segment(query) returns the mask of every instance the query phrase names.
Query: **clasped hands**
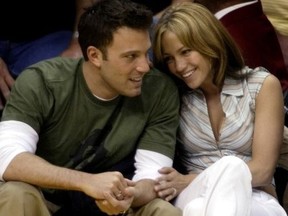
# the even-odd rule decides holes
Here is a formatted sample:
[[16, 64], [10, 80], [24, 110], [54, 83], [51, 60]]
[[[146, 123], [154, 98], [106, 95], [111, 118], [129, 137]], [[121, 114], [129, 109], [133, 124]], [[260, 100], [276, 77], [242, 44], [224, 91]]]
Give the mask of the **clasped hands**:
[[[120, 172], [104, 172], [106, 173], [94, 174], [95, 178], [93, 183], [94, 187], [93, 189], [90, 188], [87, 194], [91, 196], [93, 192], [93, 197], [95, 198], [95, 202], [99, 209], [109, 215], [123, 215], [127, 212], [131, 205], [134, 199], [135, 191], [135, 187], [136, 183], [128, 179], [124, 178]], [[94, 188], [98, 188], [97, 192]], [[95, 197], [95, 193], [97, 194]]]
[[[110, 215], [114, 215], [125, 214], [131, 206], [134, 199], [136, 192], [136, 188], [135, 190], [136, 183], [128, 179], [124, 178], [120, 172], [107, 172], [105, 173], [97, 174], [97, 182], [93, 182], [95, 187], [100, 185], [100, 190], [101, 196], [96, 198], [95, 201], [100, 210]], [[173, 168], [169, 167], [165, 167], [159, 170], [159, 172], [161, 175], [156, 181], [154, 188], [157, 196], [167, 201], [174, 199], [189, 183], [189, 181], [186, 181], [185, 175], [183, 175], [178, 172]]]

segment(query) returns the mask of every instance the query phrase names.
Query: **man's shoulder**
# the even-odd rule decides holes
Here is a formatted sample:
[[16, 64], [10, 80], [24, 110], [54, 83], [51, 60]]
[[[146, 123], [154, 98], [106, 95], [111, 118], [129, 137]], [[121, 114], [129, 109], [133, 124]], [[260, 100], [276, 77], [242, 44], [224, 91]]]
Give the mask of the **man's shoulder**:
[[20, 75], [17, 79], [28, 79], [33, 82], [33, 80], [37, 79], [41, 79], [45, 82], [47, 83], [52, 82], [57, 82], [65, 80], [72, 76], [74, 76], [78, 70], [81, 64], [81, 60], [79, 58], [78, 60], [66, 58], [59, 57], [55, 57], [50, 59], [41, 61], [26, 68]]
[[154, 87], [156, 87], [160, 88], [162, 86], [164, 87], [168, 85], [172, 87], [175, 86], [176, 88], [174, 81], [172, 81], [171, 77], [164, 73], [165, 72], [160, 71], [156, 68], [151, 68], [150, 72], [146, 75], [145, 76], [144, 81], [144, 85], [149, 85], [151, 87], [150, 85], [155, 84], [159, 85]]
[[172, 78], [163, 72], [162, 72], [155, 68], [152, 68], [150, 72], [149, 73], [145, 75], [143, 82], [142, 90], [142, 94], [141, 94], [143, 99], [153, 101], [152, 97], [156, 100], [165, 100], [168, 98], [173, 97], [178, 95], [178, 90], [176, 85]]

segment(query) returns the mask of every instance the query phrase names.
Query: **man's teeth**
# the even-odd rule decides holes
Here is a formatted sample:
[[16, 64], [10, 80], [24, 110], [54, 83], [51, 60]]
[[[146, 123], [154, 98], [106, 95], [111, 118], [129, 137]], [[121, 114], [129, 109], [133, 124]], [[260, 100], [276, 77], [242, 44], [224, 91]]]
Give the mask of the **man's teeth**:
[[133, 78], [130, 80], [135, 81], [141, 81], [142, 78]]

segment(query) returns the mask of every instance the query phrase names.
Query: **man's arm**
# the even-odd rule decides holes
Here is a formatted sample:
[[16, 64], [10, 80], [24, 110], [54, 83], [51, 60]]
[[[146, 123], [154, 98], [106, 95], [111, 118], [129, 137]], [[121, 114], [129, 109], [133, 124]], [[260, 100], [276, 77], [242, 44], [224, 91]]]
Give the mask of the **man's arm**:
[[34, 154], [36, 147], [37, 139], [35, 137], [36, 132], [29, 126], [23, 123], [15, 121], [5, 121], [0, 123], [0, 165], [1, 177], [6, 181], [20, 181], [41, 187], [46, 188], [81, 191], [97, 200], [107, 200], [111, 203], [113, 203], [113, 208], [109, 209], [106, 213], [111, 214], [116, 214], [129, 208], [131, 204], [131, 200], [127, 199], [123, 200], [117, 200], [117, 193], [127, 194], [127, 187], [136, 185], [132, 181], [125, 179], [120, 172], [105, 172], [97, 174], [92, 174], [70, 169], [63, 167], [56, 166], [39, 157]]
[[170, 158], [166, 156], [156, 152], [145, 150], [139, 149], [141, 150], [137, 150], [135, 157], [135, 162], [136, 172], [133, 179], [136, 183], [134, 198], [132, 205], [132, 207], [138, 207], [143, 205], [147, 203], [157, 197], [157, 195], [154, 189], [155, 185], [155, 181], [161, 174], [157, 171], [164, 167], [171, 167], [173, 162]]
[[142, 206], [149, 202], [157, 197], [157, 195], [154, 189], [155, 185], [155, 180], [151, 179], [143, 179], [136, 182], [134, 198], [133, 202], [131, 206], [132, 207], [137, 207]]
[[[157, 197], [158, 197], [154, 189], [155, 185], [155, 179], [160, 176], [159, 169], [164, 166], [172, 167], [172, 160], [166, 156], [153, 151], [143, 150], [139, 149], [141, 150], [137, 150], [135, 157], [135, 161], [136, 173], [133, 178], [133, 181], [137, 181], [135, 186], [129, 185], [126, 189], [122, 200], [127, 200], [127, 203], [131, 202], [130, 203], [126, 210], [130, 207], [138, 207], [142, 206], [146, 204]], [[114, 203], [107, 199], [105, 200], [96, 200], [97, 205], [103, 210], [102, 211], [108, 210], [113, 208]]]

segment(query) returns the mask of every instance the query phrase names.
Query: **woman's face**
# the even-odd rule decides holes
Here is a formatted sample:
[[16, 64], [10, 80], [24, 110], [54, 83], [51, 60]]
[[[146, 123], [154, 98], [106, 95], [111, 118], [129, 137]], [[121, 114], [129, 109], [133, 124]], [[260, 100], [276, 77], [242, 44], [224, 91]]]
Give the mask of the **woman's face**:
[[211, 64], [208, 58], [207, 58], [202, 55], [197, 51], [191, 49], [183, 45], [178, 38], [174, 33], [170, 31], [166, 31], [162, 36], [162, 47], [164, 60], [170, 71], [172, 73], [176, 76], [181, 79], [186, 83], [189, 88], [194, 89], [203, 87], [208, 84], [208, 85], [212, 83]]

